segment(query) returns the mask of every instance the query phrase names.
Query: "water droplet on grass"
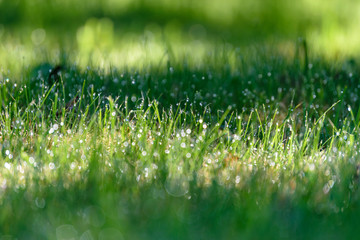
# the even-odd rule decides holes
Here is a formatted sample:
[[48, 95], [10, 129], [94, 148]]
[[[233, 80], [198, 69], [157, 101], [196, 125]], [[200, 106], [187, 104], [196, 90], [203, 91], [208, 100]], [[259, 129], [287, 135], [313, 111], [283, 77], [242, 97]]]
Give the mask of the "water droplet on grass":
[[309, 170], [312, 171], [315, 169], [315, 164], [311, 163], [310, 165], [309, 163]]
[[241, 179], [242, 178], [238, 175], [237, 177], [236, 175], [235, 182], [237, 184], [239, 184]]
[[11, 163], [5, 162], [4, 167], [9, 170], [11, 169]]
[[55, 169], [55, 165], [52, 161], [50, 164], [49, 162], [49, 167], [51, 170]]

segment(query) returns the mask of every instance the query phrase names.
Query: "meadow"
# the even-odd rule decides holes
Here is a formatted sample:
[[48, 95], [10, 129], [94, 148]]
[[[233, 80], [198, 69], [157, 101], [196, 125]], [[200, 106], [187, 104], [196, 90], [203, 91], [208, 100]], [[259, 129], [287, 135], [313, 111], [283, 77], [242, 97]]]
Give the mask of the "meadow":
[[[120, 1], [116, 8], [109, 7], [112, 1], [92, 2], [76, 11], [68, 1], [55, 1], [32, 5], [25, 1], [14, 1], [24, 7], [15, 9], [16, 3], [0, 1], [0, 6], [11, 10], [18, 15], [1, 16], [0, 35], [1, 42], [0, 79], [0, 239], [314, 239], [356, 239], [360, 197], [360, 149], [359, 58], [347, 48], [339, 49], [328, 41], [329, 52], [315, 46], [325, 38], [297, 38], [297, 29], [317, 27], [317, 18], [312, 16], [305, 21], [294, 18], [285, 32], [269, 40], [270, 25], [255, 30], [244, 26], [244, 39], [233, 18], [247, 19], [246, 10], [223, 19], [212, 12], [219, 7], [215, 0], [199, 14], [197, 3], [176, 4], [158, 0], [151, 4], [141, 0], [132, 5], [126, 1]], [[271, 20], [278, 31], [283, 31], [287, 8], [271, 7], [284, 15], [274, 19], [263, 12], [268, 6], [249, 6], [261, 21]], [[36, 14], [35, 23], [28, 24], [29, 8]], [[229, 7], [218, 10], [228, 13], [238, 2], [229, 0]], [[337, 8], [336, 0], [326, 8]], [[179, 21], [170, 21], [173, 13]], [[221, 30], [225, 26], [227, 32], [236, 31], [232, 35]], [[309, 9], [300, 8], [298, 15]], [[65, 31], [68, 22], [74, 23]], [[157, 23], [148, 24], [148, 18]], [[349, 33], [353, 25], [349, 20]], [[220, 34], [224, 39], [215, 38]]]

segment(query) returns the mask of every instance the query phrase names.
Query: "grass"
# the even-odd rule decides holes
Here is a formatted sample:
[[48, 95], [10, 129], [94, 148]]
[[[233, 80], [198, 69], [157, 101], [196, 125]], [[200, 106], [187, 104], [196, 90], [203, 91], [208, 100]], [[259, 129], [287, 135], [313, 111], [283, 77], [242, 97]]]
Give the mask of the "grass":
[[[360, 169], [359, 151], [360, 125], [358, 43], [357, 31], [359, 15], [354, 6], [337, 0], [325, 5], [317, 1], [300, 1], [294, 5], [282, 0], [268, 2], [227, 0], [221, 4], [217, 1], [170, 1], [166, 0], [142, 1], [90, 1], [85, 5], [80, 1], [0, 1], [0, 8], [4, 10], [0, 17], [0, 197], [0, 239], [283, 239], [354, 239], [358, 229]], [[298, 36], [306, 37], [295, 41]]]
[[[335, 64], [311, 57], [306, 67], [299, 55], [292, 61], [280, 55], [258, 54], [254, 57], [243, 57], [232, 50], [217, 53], [197, 65], [187, 64], [187, 59], [169, 59], [166, 64], [146, 65], [141, 68], [111, 69], [107, 71], [91, 66], [83, 70], [65, 60], [57, 81], [48, 81], [49, 70], [55, 66], [47, 63], [23, 68], [18, 78], [5, 71], [1, 73], [0, 97], [2, 102], [0, 124], [0, 238], [5, 239], [262, 239], [285, 239], [354, 238], [359, 211], [359, 119], [358, 88], [359, 68], [353, 59]], [[76, 95], [80, 99], [69, 105]]]

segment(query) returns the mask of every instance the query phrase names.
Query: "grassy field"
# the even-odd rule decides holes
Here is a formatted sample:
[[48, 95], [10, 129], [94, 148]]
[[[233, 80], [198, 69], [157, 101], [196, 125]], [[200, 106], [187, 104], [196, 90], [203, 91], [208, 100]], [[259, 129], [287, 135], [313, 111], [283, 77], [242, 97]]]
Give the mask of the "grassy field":
[[[319, 37], [315, 38], [308, 32], [319, 24], [315, 11], [326, 19], [329, 9], [336, 9], [338, 1], [334, 1], [324, 9], [318, 6], [306, 20], [292, 19], [284, 31], [284, 21], [289, 13], [301, 15], [309, 10], [305, 1], [299, 1], [300, 11], [287, 12], [288, 5], [246, 5], [243, 10], [232, 0], [222, 9], [215, 0], [198, 12], [199, 6], [191, 1], [176, 4], [166, 0], [158, 0], [151, 4], [141, 1], [131, 4], [125, 0], [111, 6], [111, 1], [89, 1], [88, 5], [75, 11], [69, 1], [51, 1], [35, 7], [26, 1], [0, 1], [0, 7], [14, 13], [0, 16], [4, 25], [0, 24], [0, 101], [0, 239], [232, 239], [357, 239], [357, 220], [360, 213], [360, 147], [359, 60], [356, 54], [350, 54], [345, 48], [317, 49], [316, 45], [334, 46], [321, 40], [337, 31], [323, 20]], [[260, 20], [276, 26], [277, 37], [270, 36], [271, 28], [267, 25], [257, 29], [244, 27], [251, 23], [246, 13], [250, 9]], [[348, 8], [339, 8], [338, 16], [347, 24], [342, 31], [351, 31], [353, 23], [345, 17]], [[273, 19], [265, 10], [269, 7], [282, 16]], [[238, 18], [243, 18], [244, 32], [236, 30]], [[298, 29], [308, 38], [297, 39]], [[37, 16], [31, 24], [26, 19], [33, 14]], [[228, 13], [226, 18], [219, 17], [215, 12]], [[171, 20], [174, 14], [179, 22]], [[336, 54], [342, 49], [343, 55]]]
[[[78, 70], [75, 65], [64, 65], [57, 77], [48, 79], [50, 65], [46, 64], [30, 69], [24, 69], [22, 83], [16, 83], [4, 75], [1, 84], [2, 113], [1, 117], [0, 232], [9, 238], [26, 239], [212, 239], [264, 238], [351, 238], [359, 211], [359, 161], [358, 157], [359, 119], [357, 99], [359, 70], [355, 67], [349, 72], [342, 66], [328, 65], [316, 60], [306, 72], [295, 63], [287, 63], [283, 58], [271, 58], [256, 62], [243, 63], [242, 68], [250, 70], [230, 69], [225, 58], [218, 63], [201, 68], [190, 67], [183, 63], [174, 63], [168, 68], [150, 66], [142, 72], [114, 69], [106, 75], [101, 69]], [[73, 104], [69, 101], [79, 95], [79, 100]]]

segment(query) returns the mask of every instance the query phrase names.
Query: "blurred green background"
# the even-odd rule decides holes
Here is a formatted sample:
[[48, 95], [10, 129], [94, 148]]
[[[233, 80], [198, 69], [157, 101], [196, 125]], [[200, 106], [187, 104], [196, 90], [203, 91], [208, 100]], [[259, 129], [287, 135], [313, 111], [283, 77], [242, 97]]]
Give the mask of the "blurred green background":
[[66, 58], [84, 67], [90, 63], [102, 67], [140, 66], [147, 63], [160, 63], [164, 56], [187, 57], [195, 64], [201, 62], [204, 57], [215, 49], [224, 46], [228, 49], [245, 48], [257, 46], [269, 46], [280, 53], [290, 57], [294, 55], [297, 40], [300, 36], [308, 41], [311, 54], [333, 59], [357, 56], [360, 49], [360, 33], [357, 28], [360, 21], [360, 0], [300, 0], [296, 1], [282, 0], [199, 0], [195, 1], [189, 0], [176, 1], [170, 0], [90, 0], [86, 1], [74, 0], [0, 0], [0, 63], [3, 69], [19, 70], [21, 66], [36, 62], [51, 61], [57, 62], [66, 51]]

